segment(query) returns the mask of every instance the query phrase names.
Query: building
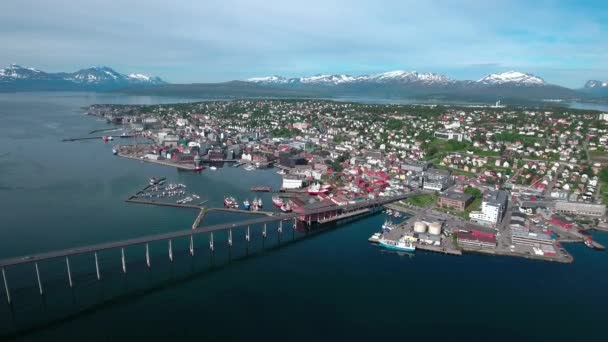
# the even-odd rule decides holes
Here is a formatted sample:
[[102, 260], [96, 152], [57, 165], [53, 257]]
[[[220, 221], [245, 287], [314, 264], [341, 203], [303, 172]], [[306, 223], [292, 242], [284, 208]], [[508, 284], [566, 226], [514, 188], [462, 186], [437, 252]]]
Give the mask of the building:
[[576, 215], [589, 216], [600, 217], [606, 214], [606, 206], [599, 204], [593, 204], [578, 202], [570, 202], [560, 201], [555, 203], [555, 209], [557, 213]]
[[485, 248], [496, 248], [496, 239], [495, 235], [491, 233], [487, 233], [475, 230], [472, 230], [467, 232], [462, 231], [456, 232], [457, 241], [459, 245], [464, 247]]
[[289, 174], [288, 174], [283, 176], [282, 188], [285, 189], [299, 189], [303, 187], [303, 185], [305, 177], [299, 175]]
[[438, 205], [442, 208], [446, 208], [456, 210], [461, 212], [465, 210], [467, 206], [471, 204], [473, 200], [473, 196], [465, 193], [459, 193], [451, 191], [443, 194], [439, 197]]
[[448, 140], [455, 140], [460, 142], [466, 139], [467, 139], [467, 137], [464, 133], [447, 131], [434, 131], [434, 136], [439, 139]]
[[531, 246], [538, 247], [542, 245], [553, 245], [554, 241], [550, 235], [542, 233], [536, 233], [530, 232], [526, 229], [512, 229], [511, 236], [512, 244], [526, 245]]
[[403, 170], [417, 172], [421, 172], [425, 171], [430, 167], [431, 163], [426, 161], [420, 161], [408, 160], [406, 161], [399, 166]]
[[496, 190], [490, 192], [482, 203], [481, 211], [471, 212], [469, 216], [471, 220], [478, 223], [496, 225], [501, 222], [506, 210], [508, 202], [508, 196], [506, 192], [502, 190]]
[[225, 158], [224, 153], [221, 149], [211, 149], [213, 150], [209, 150], [208, 154], [209, 160], [222, 160]]
[[290, 154], [285, 152], [281, 152], [279, 155], [279, 165], [288, 168], [293, 168], [298, 165], [307, 165], [307, 160], [304, 158], [299, 156], [291, 155]]
[[448, 188], [451, 184], [451, 179], [450, 172], [446, 170], [434, 169], [429, 169], [422, 174], [423, 181], [423, 189], [427, 190], [442, 191]]

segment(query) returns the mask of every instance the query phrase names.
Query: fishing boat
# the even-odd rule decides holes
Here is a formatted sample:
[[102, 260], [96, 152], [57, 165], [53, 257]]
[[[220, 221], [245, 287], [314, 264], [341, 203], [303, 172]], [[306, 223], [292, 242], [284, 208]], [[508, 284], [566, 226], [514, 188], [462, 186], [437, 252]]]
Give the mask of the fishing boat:
[[292, 208], [290, 204], [289, 203], [285, 203], [281, 206], [280, 210], [284, 212], [291, 212], [292, 210]]
[[233, 197], [226, 197], [224, 200], [224, 206], [227, 208], [238, 208], [238, 204], [235, 198]]
[[282, 198], [278, 196], [273, 196], [272, 199], [273, 204], [277, 207], [280, 208], [283, 206], [284, 202]]
[[381, 238], [382, 238], [382, 234], [377, 232], [378, 233], [374, 233], [368, 240], [369, 242], [378, 243]]
[[396, 241], [383, 238], [378, 239], [378, 244], [383, 247], [388, 249], [409, 252], [414, 252], [416, 248], [414, 244], [410, 241], [402, 237], [398, 240]]
[[251, 206], [250, 202], [249, 202], [247, 198], [243, 203], [243, 206], [245, 210], [249, 210]]
[[385, 220], [384, 224], [382, 226], [382, 231], [389, 231], [393, 229], [393, 223], [391, 221], [387, 220]]

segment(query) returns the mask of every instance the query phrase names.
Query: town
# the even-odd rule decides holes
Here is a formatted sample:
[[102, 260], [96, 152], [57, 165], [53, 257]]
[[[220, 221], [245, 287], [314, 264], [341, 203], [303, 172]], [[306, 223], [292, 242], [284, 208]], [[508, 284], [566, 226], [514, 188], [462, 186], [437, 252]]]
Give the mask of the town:
[[387, 221], [369, 240], [394, 250], [411, 251], [418, 249], [458, 255], [467, 252], [514, 256], [560, 262], [572, 262], [573, 258], [564, 247], [563, 243], [582, 242], [591, 248], [604, 249], [602, 245], [592, 240], [588, 230], [607, 230], [605, 201], [608, 197], [608, 114], [560, 107], [535, 108], [494, 106], [387, 105], [350, 103], [319, 100], [232, 100], [163, 105], [93, 105], [87, 109], [87, 114], [101, 117], [125, 129], [125, 134], [147, 138], [148, 143], [114, 146], [114, 153], [121, 156], [198, 172], [228, 163], [249, 169], [276, 167], [283, 179], [281, 191], [292, 196], [276, 198], [281, 210], [295, 212], [351, 204], [363, 200], [416, 192], [415, 196], [386, 206]]

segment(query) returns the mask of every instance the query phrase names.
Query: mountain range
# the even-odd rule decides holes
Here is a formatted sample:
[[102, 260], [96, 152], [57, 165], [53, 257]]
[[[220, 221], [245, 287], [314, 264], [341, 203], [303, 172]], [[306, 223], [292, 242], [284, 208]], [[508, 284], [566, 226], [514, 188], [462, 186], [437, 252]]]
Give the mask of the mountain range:
[[103, 91], [133, 87], [143, 87], [166, 84], [161, 78], [139, 74], [122, 74], [108, 67], [95, 67], [84, 69], [70, 73], [63, 72], [55, 73], [49, 73], [33, 68], [13, 64], [3, 69], [0, 69], [0, 91], [58, 91], [65, 90], [76, 91], [80, 90], [97, 91]]
[[32, 68], [12, 65], [0, 70], [0, 91], [36, 91], [57, 90], [118, 91], [132, 94], [204, 97], [318, 97], [322, 98], [341, 97], [404, 98], [420, 98], [444, 100], [480, 101], [513, 100], [519, 102], [525, 101], [562, 100], [581, 100], [604, 101], [608, 100], [608, 82], [590, 80], [580, 89], [572, 89], [548, 83], [540, 77], [532, 74], [516, 71], [511, 71], [490, 74], [478, 80], [456, 80], [441, 74], [399, 70], [370, 75], [325, 74], [310, 76], [289, 78], [281, 76], [271, 76], [251, 78], [245, 80], [216, 83], [170, 84], [157, 77], [138, 74], [121, 74], [108, 67], [94, 67], [70, 73], [49, 73]]

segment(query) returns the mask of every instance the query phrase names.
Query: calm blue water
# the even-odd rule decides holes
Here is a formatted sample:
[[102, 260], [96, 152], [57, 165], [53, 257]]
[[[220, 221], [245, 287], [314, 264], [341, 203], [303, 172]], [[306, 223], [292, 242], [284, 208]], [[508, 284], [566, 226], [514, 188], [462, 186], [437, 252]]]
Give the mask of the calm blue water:
[[[80, 340], [95, 341], [147, 339], [158, 340], [193, 338], [200, 340], [302, 340], [453, 339], [513, 341], [605, 339], [604, 319], [608, 302], [608, 255], [575, 244], [567, 247], [577, 259], [574, 264], [564, 265], [500, 257], [474, 256], [453, 257], [417, 252], [413, 257], [384, 251], [368, 244], [367, 239], [385, 220], [379, 214], [311, 236], [296, 232], [303, 239], [291, 244], [292, 230], [287, 225], [279, 248], [275, 226], [270, 228], [267, 241], [260, 238], [260, 227], [252, 227], [254, 238], [247, 250], [242, 229], [234, 233], [235, 246], [229, 254], [224, 234], [216, 235], [216, 254], [210, 255], [206, 237], [197, 237], [195, 258], [186, 255], [187, 241], [175, 241], [176, 261], [170, 264], [164, 242], [153, 246], [153, 271], [145, 271], [142, 247], [127, 248], [128, 274], [122, 276], [117, 251], [100, 254], [103, 281], [97, 283], [90, 255], [72, 259], [75, 289], [68, 289], [63, 260], [40, 264], [46, 297], [38, 296], [33, 268], [7, 269], [15, 304], [11, 311], [0, 291], [0, 334], [21, 330], [19, 339], [29, 341]], [[53, 93], [49, 94], [0, 94], [0, 204], [0, 258], [189, 228], [197, 212], [181, 209], [150, 207], [124, 203], [124, 199], [146, 184], [150, 176], [163, 176], [174, 182], [182, 182], [212, 205], [220, 205], [224, 195], [253, 198], [246, 190], [253, 185], [279, 186], [279, 179], [273, 170], [248, 172], [230, 167], [198, 174], [179, 172], [171, 168], [117, 158], [111, 154], [111, 145], [97, 140], [62, 143], [61, 138], [86, 135], [91, 130], [109, 127], [103, 122], [82, 115], [81, 107], [94, 103], [149, 103], [174, 102], [180, 99], [90, 94]], [[244, 217], [211, 214], [204, 224], [238, 220]], [[598, 234], [595, 239], [608, 245], [608, 234]], [[267, 209], [271, 206], [268, 193], [264, 198]]]

